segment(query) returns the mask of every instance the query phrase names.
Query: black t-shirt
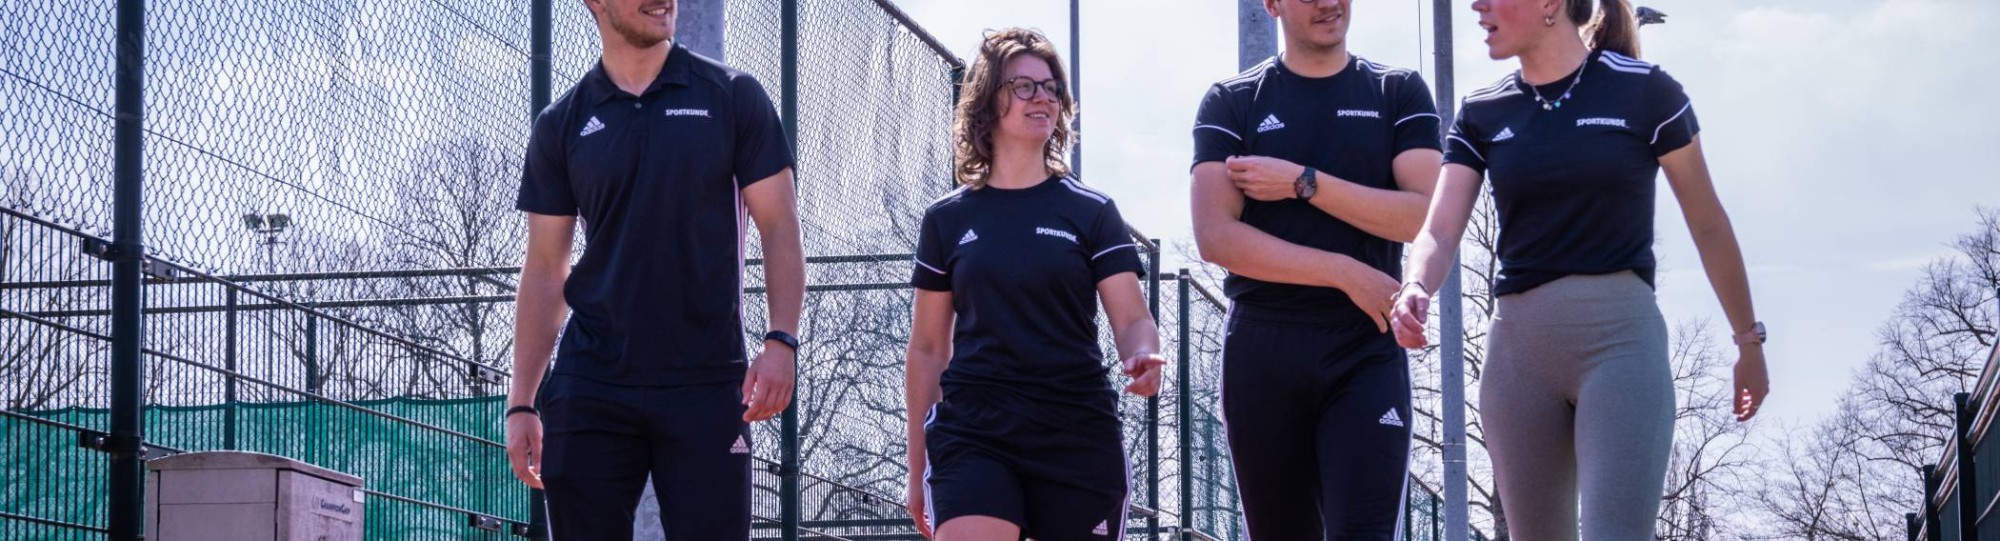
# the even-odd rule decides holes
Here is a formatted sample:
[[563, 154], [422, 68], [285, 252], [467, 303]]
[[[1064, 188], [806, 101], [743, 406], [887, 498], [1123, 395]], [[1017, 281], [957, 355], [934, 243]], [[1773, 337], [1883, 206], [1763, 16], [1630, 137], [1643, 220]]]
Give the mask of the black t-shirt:
[[[1274, 58], [1232, 78], [1213, 84], [1201, 103], [1194, 128], [1195, 164], [1251, 155], [1281, 158], [1370, 188], [1399, 189], [1393, 174], [1393, 160], [1407, 150], [1440, 148], [1438, 116], [1427, 84], [1414, 71], [1387, 67], [1350, 55], [1349, 65], [1329, 78], [1309, 78], [1296, 74]], [[1263, 202], [1245, 198], [1241, 221], [1287, 242], [1349, 256], [1392, 276], [1400, 276], [1402, 243], [1374, 236], [1301, 200]], [[1315, 321], [1331, 323], [1370, 322], [1370, 318], [1339, 289], [1261, 281], [1231, 273], [1225, 280], [1225, 292], [1237, 304], [1282, 310]]]
[[740, 379], [747, 367], [741, 315], [743, 210], [740, 189], [792, 166], [792, 155], [770, 98], [753, 77], [675, 45], [656, 80], [638, 97], [618, 89], [599, 65], [537, 117], [529, 140], [517, 209], [537, 214], [581, 217], [585, 250], [564, 285], [564, 296], [573, 312], [559, 345], [554, 372], [631, 385], [675, 385], [712, 383]]
[[1658, 67], [1611, 51], [1597, 51], [1573, 74], [1538, 88], [1541, 96], [1552, 103], [1576, 83], [1560, 107], [1545, 110], [1518, 72], [1487, 88], [1468, 95], [1449, 137], [1446, 161], [1486, 173], [1498, 214], [1499, 234], [1497, 246], [1501, 269], [1493, 292], [1500, 295], [1522, 292], [1568, 275], [1596, 275], [1632, 270], [1651, 285], [1656, 267], [1653, 251], [1656, 179], [1660, 168], [1658, 157], [1690, 144], [1700, 129], [1690, 103], [1680, 84]]
[[1133, 238], [1111, 198], [1070, 178], [1055, 177], [1024, 189], [960, 188], [929, 206], [921, 223], [912, 284], [919, 289], [951, 292], [956, 317], [952, 357], [940, 384], [948, 396], [960, 387], [983, 387], [1037, 402], [1080, 406], [1110, 414], [1116, 400], [1107, 380], [1108, 369], [1097, 337], [1098, 282], [1122, 272], [1144, 273]]

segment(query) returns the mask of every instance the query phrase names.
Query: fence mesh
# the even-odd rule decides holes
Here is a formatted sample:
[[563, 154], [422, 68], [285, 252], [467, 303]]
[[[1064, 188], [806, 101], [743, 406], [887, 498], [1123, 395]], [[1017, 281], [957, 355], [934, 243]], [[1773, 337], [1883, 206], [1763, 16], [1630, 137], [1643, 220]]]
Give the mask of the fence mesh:
[[[161, 453], [235, 448], [294, 457], [367, 479], [370, 539], [498, 539], [512, 533], [472, 529], [467, 514], [527, 525], [529, 495], [505, 467], [499, 420], [511, 358], [514, 290], [525, 234], [512, 200], [531, 116], [529, 5], [498, 0], [340, 0], [304, 5], [222, 0], [203, 4], [157, 3], [147, 9], [144, 224], [147, 247], [168, 272], [146, 281], [145, 347], [147, 440]], [[798, 0], [798, 200], [809, 266], [799, 365], [801, 532], [807, 538], [913, 539], [903, 502], [906, 479], [902, 377], [910, 308], [909, 255], [922, 207], [951, 188], [950, 121], [959, 64], [881, 1]], [[109, 490], [102, 454], [77, 443], [109, 428], [110, 265], [83, 250], [111, 233], [112, 1], [0, 3], [0, 221], [0, 481], [0, 539], [102, 538]], [[1162, 539], [1183, 521], [1212, 538], [1241, 539], [1240, 518], [1218, 404], [1223, 305], [1172, 275], [1155, 276], [1163, 350], [1188, 358], [1187, 371], [1171, 365], [1159, 399], [1123, 398], [1120, 405], [1132, 467], [1135, 535]], [[727, 1], [725, 62], [754, 75], [783, 103], [780, 0]], [[551, 79], [559, 94], [592, 67], [599, 53], [596, 27], [583, 2], [553, 2]], [[756, 425], [755, 537], [778, 537], [780, 436], [775, 422]], [[765, 328], [757, 238], [750, 235], [745, 329]]]

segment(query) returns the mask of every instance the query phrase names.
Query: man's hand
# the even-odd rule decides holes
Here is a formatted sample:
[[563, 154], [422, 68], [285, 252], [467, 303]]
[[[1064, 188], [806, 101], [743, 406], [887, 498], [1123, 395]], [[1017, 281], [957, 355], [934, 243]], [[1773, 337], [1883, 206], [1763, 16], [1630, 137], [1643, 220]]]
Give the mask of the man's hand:
[[517, 413], [505, 419], [506, 431], [506, 449], [509, 462], [516, 477], [529, 487], [537, 489], [543, 488], [541, 477], [542, 447], [542, 423], [539, 415], [528, 413]]
[[785, 410], [792, 399], [796, 375], [795, 368], [795, 352], [785, 345], [768, 343], [749, 368], [742, 387], [743, 404], [747, 407], [743, 418], [747, 422], [756, 422], [770, 419]]
[[1296, 181], [1303, 172], [1305, 167], [1281, 159], [1259, 156], [1230, 157], [1225, 161], [1231, 182], [1247, 197], [1259, 201], [1279, 201], [1297, 198]]
[[1387, 333], [1391, 331], [1389, 324], [1395, 298], [1400, 284], [1387, 274], [1359, 262], [1352, 262], [1348, 271], [1340, 279], [1339, 288], [1348, 295], [1358, 308], [1367, 313], [1376, 325], [1379, 332]]
[[912, 465], [910, 472], [906, 500], [906, 508], [915, 523], [916, 529], [925, 539], [933, 539], [934, 535], [929, 522], [925, 488], [916, 465]]

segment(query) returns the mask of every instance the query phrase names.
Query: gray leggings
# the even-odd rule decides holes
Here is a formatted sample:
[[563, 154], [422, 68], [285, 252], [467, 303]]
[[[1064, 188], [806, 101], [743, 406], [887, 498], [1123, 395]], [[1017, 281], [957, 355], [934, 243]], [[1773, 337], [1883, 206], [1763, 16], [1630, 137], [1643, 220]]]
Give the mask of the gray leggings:
[[1668, 357], [1668, 334], [1652, 289], [1630, 271], [1604, 275], [1566, 277], [1528, 291], [1499, 297], [1490, 331], [1480, 400], [1486, 439], [1508, 528], [1514, 539], [1541, 541], [1577, 540], [1579, 521], [1583, 540], [1649, 540], [1655, 538], [1655, 522], [1673, 438], [1675, 399]]

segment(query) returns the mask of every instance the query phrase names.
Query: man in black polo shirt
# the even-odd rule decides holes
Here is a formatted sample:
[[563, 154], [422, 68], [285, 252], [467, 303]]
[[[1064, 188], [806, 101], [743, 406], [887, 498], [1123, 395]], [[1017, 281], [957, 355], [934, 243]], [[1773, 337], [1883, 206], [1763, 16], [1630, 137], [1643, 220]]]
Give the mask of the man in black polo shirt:
[[1426, 85], [1415, 72], [1378, 65], [1347, 53], [1345, 42], [1351, 0], [1266, 0], [1266, 8], [1282, 25], [1286, 46], [1282, 55], [1212, 86], [1196, 114], [1192, 201], [1196, 239], [1203, 258], [1230, 270], [1224, 289], [1233, 301], [1223, 357], [1223, 410], [1248, 531], [1255, 539], [1394, 539], [1407, 476], [1411, 415], [1407, 358], [1384, 324], [1398, 283], [1401, 248], [1422, 225], [1429, 193], [1440, 168], [1439, 120]]
[[[518, 478], [547, 491], [551, 536], [560, 541], [630, 539], [635, 507], [649, 475], [659, 499], [664, 532], [671, 539], [746, 539], [749, 531], [751, 439], [747, 423], [770, 418], [785, 409], [791, 397], [804, 271], [794, 200], [791, 153], [772, 104], [755, 79], [673, 43], [675, 3], [643, 0], [585, 0], [597, 23], [604, 51], [599, 65], [537, 117], [530, 136], [517, 206], [528, 213], [529, 241], [518, 297], [514, 373], [507, 417], [509, 459]], [[746, 363], [741, 314], [744, 213], [761, 232], [771, 329], [755, 361]], [[579, 217], [585, 233], [584, 253], [571, 269], [570, 250]], [[545, 386], [543, 377], [559, 329], [562, 340]], [[564, 326], [565, 303], [572, 316]]]

